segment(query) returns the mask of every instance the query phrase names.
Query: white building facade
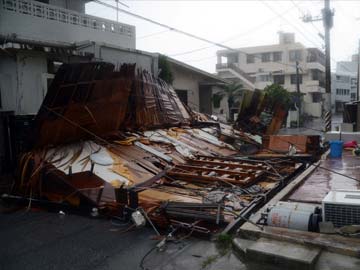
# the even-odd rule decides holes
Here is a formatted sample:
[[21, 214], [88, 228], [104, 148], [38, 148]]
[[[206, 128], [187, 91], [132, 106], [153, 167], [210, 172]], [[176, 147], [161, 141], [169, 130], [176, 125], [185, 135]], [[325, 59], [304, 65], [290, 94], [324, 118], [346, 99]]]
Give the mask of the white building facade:
[[344, 103], [358, 100], [357, 88], [358, 76], [358, 59], [357, 55], [353, 55], [351, 61], [341, 61], [337, 62], [336, 73], [332, 74], [332, 100], [331, 98], [332, 105], [332, 109], [333, 113], [339, 113], [343, 112]]
[[[325, 57], [323, 52], [315, 48], [307, 48], [303, 45], [295, 41], [295, 35], [292, 33], [280, 33], [279, 35], [279, 44], [253, 47], [241, 48], [235, 50], [222, 50], [217, 52], [217, 62], [216, 69], [220, 77], [230, 80], [237, 81], [247, 86], [242, 77], [235, 75], [240, 71], [245, 74], [253, 84], [253, 89], [263, 89], [268, 85], [275, 83], [281, 85], [289, 91], [296, 91], [296, 62], [299, 62], [299, 71], [300, 91], [304, 94], [303, 99], [303, 111], [308, 114], [319, 118], [322, 114], [323, 98], [325, 91]], [[236, 68], [238, 72], [234, 72]]]
[[137, 67], [146, 69], [157, 75], [158, 60], [156, 54], [149, 53], [136, 50], [136, 34], [134, 26], [85, 14], [85, 5], [89, 0], [43, 0], [39, 1], [25, 0], [0, 0], [0, 112], [11, 111], [16, 115], [36, 114], [47, 91], [47, 87], [56, 72], [58, 66], [64, 63], [88, 61], [105, 61], [110, 62], [118, 66], [123, 63], [136, 63]]

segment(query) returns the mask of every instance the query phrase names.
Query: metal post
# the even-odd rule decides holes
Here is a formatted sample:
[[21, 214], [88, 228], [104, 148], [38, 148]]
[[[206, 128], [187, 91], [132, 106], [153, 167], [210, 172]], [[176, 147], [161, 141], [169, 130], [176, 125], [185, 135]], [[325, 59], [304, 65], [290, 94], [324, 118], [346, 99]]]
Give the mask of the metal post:
[[330, 0], [324, 0], [325, 4], [325, 6], [323, 10], [322, 9], [323, 17], [323, 21], [325, 32], [325, 89], [326, 93], [325, 100], [325, 131], [330, 131], [331, 129], [331, 73], [330, 50], [330, 29], [332, 28], [333, 24], [333, 14], [330, 8]]
[[360, 41], [359, 39], [358, 51], [358, 55], [357, 59], [358, 63], [357, 78], [357, 95], [356, 100], [359, 101], [360, 99], [359, 86], [360, 70]]
[[119, 6], [119, 0], [115, 0], [116, 2], [116, 21], [119, 22], [118, 17], [119, 13], [119, 9], [118, 4]]
[[300, 86], [299, 69], [299, 63], [300, 62], [296, 61], [296, 82], [297, 98], [296, 103], [297, 101], [298, 113], [298, 128], [300, 127], [300, 123], [301, 109], [301, 97]]

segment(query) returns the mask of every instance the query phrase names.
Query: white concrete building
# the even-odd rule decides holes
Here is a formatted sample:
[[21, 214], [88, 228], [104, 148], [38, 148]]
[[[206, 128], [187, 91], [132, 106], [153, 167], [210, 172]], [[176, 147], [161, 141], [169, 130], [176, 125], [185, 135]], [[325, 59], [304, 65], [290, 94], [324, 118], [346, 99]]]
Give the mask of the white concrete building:
[[222, 86], [227, 84], [227, 81], [215, 75], [202, 70], [172, 58], [167, 57], [174, 79], [172, 85], [179, 97], [181, 101], [192, 109], [199, 112], [211, 115], [212, 114], [216, 114], [223, 119], [227, 119], [228, 115], [228, 107], [225, 97], [220, 103], [218, 107], [214, 106], [212, 99], [213, 94], [222, 90]]
[[352, 101], [358, 100], [357, 93], [357, 87], [358, 65], [358, 55], [353, 55], [351, 61], [341, 61], [337, 62], [336, 69], [336, 73], [332, 73], [332, 83], [331, 87], [332, 93], [331, 97], [332, 109], [332, 113], [342, 113], [344, 104], [345, 103]]
[[157, 54], [148, 53], [136, 50], [136, 34], [134, 26], [85, 14], [85, 4], [90, 0], [0, 0], [0, 174], [3, 168], [10, 168], [15, 163], [16, 155], [25, 149], [27, 128], [31, 123], [32, 115], [37, 113], [46, 94], [47, 89], [59, 66], [63, 63], [97, 61], [105, 61], [113, 63], [118, 66], [124, 63], [135, 63], [138, 68], [146, 69], [154, 74], [158, 73], [158, 63]]
[[303, 111], [315, 117], [320, 117], [322, 113], [323, 94], [325, 93], [324, 83], [325, 61], [325, 57], [323, 52], [316, 48], [307, 48], [302, 44], [295, 41], [295, 35], [292, 33], [287, 33], [279, 32], [279, 44], [262, 46], [241, 48], [235, 50], [221, 50], [217, 52], [217, 60], [216, 69], [220, 77], [231, 80], [238, 81], [243, 84], [246, 88], [263, 89], [269, 84], [276, 83], [291, 91], [296, 91], [296, 61], [299, 61], [300, 73], [300, 91], [305, 94], [303, 100]]
[[157, 74], [157, 55], [136, 50], [136, 35], [134, 26], [121, 23], [85, 14], [85, 5], [89, 0], [43, 0], [39, 1], [25, 0], [0, 0], [0, 111], [12, 111], [15, 115], [24, 114], [36, 114], [47, 91], [47, 87], [61, 63], [85, 61], [106, 61], [119, 65], [123, 63], [136, 63], [138, 67], [146, 69], [153, 73]]

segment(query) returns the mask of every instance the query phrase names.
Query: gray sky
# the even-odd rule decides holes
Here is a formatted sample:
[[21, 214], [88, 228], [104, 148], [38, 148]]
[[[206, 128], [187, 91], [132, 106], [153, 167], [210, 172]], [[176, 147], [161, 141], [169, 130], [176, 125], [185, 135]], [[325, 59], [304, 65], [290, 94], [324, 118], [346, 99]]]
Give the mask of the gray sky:
[[[235, 1], [169, 1], [121, 1], [130, 7], [119, 6], [119, 7], [168, 25], [234, 48], [274, 44], [278, 42], [278, 31], [296, 32], [296, 40], [309, 47], [323, 48], [323, 41], [317, 34], [319, 29], [323, 34], [323, 22], [303, 23], [300, 17], [309, 12], [314, 16], [320, 15], [324, 0], [300, 1], [245, 1], [241, 0]], [[221, 48], [182, 35], [119, 12], [119, 21], [136, 26], [137, 38], [137, 49], [146, 51], [162, 53], [209, 72], [215, 72], [216, 56], [216, 51]], [[331, 32], [331, 38], [332, 70], [336, 66], [335, 61], [350, 60], [351, 55], [357, 52], [360, 35], [360, 0], [331, 0], [331, 7], [335, 9], [334, 26]], [[87, 6], [87, 13], [93, 15], [110, 19], [116, 20], [116, 14], [115, 10], [90, 2]], [[115, 0], [101, 0], [110, 4], [115, 5]], [[185, 53], [193, 50], [197, 50], [192, 53]]]

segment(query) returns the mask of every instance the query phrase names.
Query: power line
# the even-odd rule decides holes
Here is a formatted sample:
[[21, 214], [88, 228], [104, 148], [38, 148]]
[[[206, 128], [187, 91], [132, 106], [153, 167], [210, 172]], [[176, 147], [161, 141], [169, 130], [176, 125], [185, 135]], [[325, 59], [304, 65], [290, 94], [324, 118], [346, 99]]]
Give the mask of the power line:
[[[277, 16], [275, 16], [255, 27], [242, 33], [238, 34], [228, 38], [228, 39], [221, 41], [221, 43], [223, 43], [235, 40], [239, 38], [240, 37], [248, 35], [250, 33], [254, 33], [252, 32], [256, 31], [275, 19], [277, 19]], [[199, 51], [214, 47], [214, 45], [209, 46], [203, 47], [196, 49], [192, 50], [178, 53], [170, 55], [171, 56], [176, 56], [188, 54]], [[286, 13], [292, 9], [292, 8], [289, 9], [284, 12], [285, 13]]]
[[265, 5], [268, 8], [274, 13], [287, 22], [307, 40], [317, 47], [320, 45], [316, 44], [315, 43], [315, 42], [307, 37], [297, 26], [292, 23], [285, 17], [274, 9], [272, 9], [274, 8], [265, 1], [261, 1], [261, 3]]
[[[246, 55], [249, 54], [245, 52], [237, 49], [232, 48], [221, 43], [212, 41], [208, 39], [198, 36], [170, 26], [145, 17], [134, 13], [111, 5], [98, 0], [94, 0], [93, 2], [97, 3], [104, 6], [117, 10], [126, 14], [134, 17], [148, 22], [162, 27], [170, 30], [187, 36], [204, 42], [209, 43], [214, 45], [234, 52], [241, 53]], [[278, 63], [282, 65], [287, 66], [295, 67], [295, 65], [288, 64], [281, 62], [277, 61], [273, 61], [274, 63]], [[261, 57], [254, 55], [255, 58], [257, 58], [261, 59]]]
[[165, 31], [161, 31], [157, 32], [142, 36], [136, 38], [139, 39], [137, 40], [146, 38], [151, 37], [157, 35], [164, 34], [162, 33], [170, 32], [170, 30], [163, 30]]
[[[305, 12], [303, 12], [303, 11], [297, 3], [293, 0], [291, 0], [292, 4], [296, 7], [303, 16], [306, 16]], [[321, 34], [321, 30], [311, 21], [311, 24], [318, 33], [319, 34]]]

